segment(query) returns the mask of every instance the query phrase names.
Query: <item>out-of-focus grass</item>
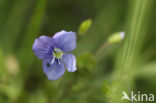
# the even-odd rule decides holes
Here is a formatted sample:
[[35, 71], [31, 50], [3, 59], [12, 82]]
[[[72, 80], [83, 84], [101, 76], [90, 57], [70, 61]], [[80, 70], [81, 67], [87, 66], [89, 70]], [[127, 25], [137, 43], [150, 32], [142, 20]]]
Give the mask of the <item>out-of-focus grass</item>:
[[[17, 41], [24, 23], [24, 20], [26, 20], [26, 13], [29, 7], [30, 3], [28, 1], [22, 0], [18, 2], [14, 2], [13, 5], [13, 6], [7, 20], [6, 21], [3, 27], [2, 27], [3, 29], [1, 33], [3, 35], [5, 35], [1, 37], [1, 41], [2, 41], [4, 45], [3, 46], [7, 51], [8, 52], [12, 51], [15, 46], [16, 41]], [[9, 40], [9, 44], [8, 42]]]
[[[121, 103], [120, 99], [122, 94], [122, 90], [127, 90], [127, 91], [140, 89], [144, 91], [150, 91], [155, 90], [154, 84], [155, 70], [155, 62], [150, 62], [156, 59], [155, 46], [155, 35], [156, 31], [155, 26], [155, 6], [156, 2], [153, 0], [90, 0], [51, 0], [16, 0], [12, 1], [8, 0], [1, 0], [0, 3], [0, 73], [0, 103], [32, 103], [36, 102], [41, 103], [107, 103], [113, 101], [113, 103]], [[51, 36], [55, 33], [63, 29], [69, 31], [78, 31], [78, 28], [82, 21], [89, 18], [93, 20], [92, 24], [89, 30], [84, 33], [78, 40], [76, 49], [73, 53], [77, 58], [77, 72], [73, 73], [65, 72], [65, 75], [56, 81], [49, 81], [44, 74], [42, 68], [42, 62], [35, 57], [32, 50], [32, 45], [35, 39], [36, 38], [41, 35], [47, 35]], [[126, 31], [126, 37], [125, 41], [113, 45], [109, 45], [101, 51], [95, 59], [95, 53], [106, 41], [111, 34], [120, 31]], [[7, 61], [9, 61], [10, 56], [14, 58], [10, 60], [17, 65], [18, 69], [14, 70]], [[15, 74], [10, 71], [18, 71]], [[139, 85], [140, 82], [145, 85], [143, 86]]]
[[4, 68], [0, 70], [0, 77], [1, 79], [6, 72], [5, 63], [5, 57], [1, 47], [0, 45], [0, 59], [1, 57], [0, 62], [0, 68]]
[[129, 92], [133, 90], [132, 87], [133, 89], [134, 84], [133, 84], [135, 73], [139, 71], [141, 67], [143, 60], [141, 59], [140, 58], [141, 51], [145, 38], [144, 38], [147, 34], [146, 30], [147, 26], [147, 22], [146, 21], [149, 13], [149, 9], [150, 11], [152, 7], [151, 5], [152, 5], [154, 1], [140, 0], [135, 1], [135, 0], [130, 2], [130, 11], [128, 11], [132, 13], [128, 15], [128, 19], [126, 31], [126, 38], [122, 51], [119, 52], [119, 55], [117, 61], [117, 65], [114, 76], [113, 77], [116, 81], [115, 86], [114, 84], [112, 88], [117, 95], [114, 95], [113, 97], [112, 102], [119, 102], [121, 101], [120, 97], [122, 97], [122, 94], [121, 94], [123, 90], [129, 91]]
[[[22, 38], [23, 42], [22, 40], [19, 51], [19, 57], [20, 57], [19, 59], [22, 65], [23, 64], [26, 68], [28, 65], [29, 67], [32, 62], [33, 57], [34, 57], [32, 53], [33, 51], [29, 48], [32, 48], [32, 45], [35, 39], [39, 34], [40, 32], [40, 28], [42, 23], [45, 10], [46, 6], [46, 2], [48, 1], [44, 0], [39, 0], [36, 5], [34, 9], [34, 12], [28, 26], [28, 28], [26, 32], [26, 36], [25, 34]], [[29, 58], [29, 60], [28, 60], [25, 58]]]

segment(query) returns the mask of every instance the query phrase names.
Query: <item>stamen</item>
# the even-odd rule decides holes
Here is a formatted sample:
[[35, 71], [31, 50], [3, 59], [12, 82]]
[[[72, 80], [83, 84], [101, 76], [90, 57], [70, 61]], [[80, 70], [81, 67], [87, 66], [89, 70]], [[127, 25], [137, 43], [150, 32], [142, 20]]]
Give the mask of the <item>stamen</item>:
[[59, 58], [58, 60], [59, 64], [60, 64]]
[[53, 64], [55, 60], [55, 56], [54, 56], [50, 64]]

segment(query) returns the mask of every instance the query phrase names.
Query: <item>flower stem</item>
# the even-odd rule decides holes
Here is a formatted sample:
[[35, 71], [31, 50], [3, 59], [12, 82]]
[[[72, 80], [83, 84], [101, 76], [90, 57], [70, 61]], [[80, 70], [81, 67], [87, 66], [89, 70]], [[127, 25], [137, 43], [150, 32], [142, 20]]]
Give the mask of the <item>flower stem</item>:
[[103, 49], [109, 45], [109, 42], [106, 42], [101, 46], [99, 48], [95, 53], [95, 57], [96, 57], [101, 53]]

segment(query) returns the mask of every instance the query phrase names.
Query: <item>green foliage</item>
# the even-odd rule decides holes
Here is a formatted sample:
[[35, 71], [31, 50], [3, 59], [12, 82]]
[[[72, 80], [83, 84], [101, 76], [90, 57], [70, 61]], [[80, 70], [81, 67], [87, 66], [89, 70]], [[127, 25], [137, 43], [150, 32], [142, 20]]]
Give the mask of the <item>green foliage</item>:
[[11, 79], [9, 83], [10, 84], [7, 84], [4, 88], [3, 87], [4, 91], [9, 98], [13, 100], [17, 100], [17, 99], [19, 96], [21, 92], [22, 88], [22, 84], [20, 83], [22, 83], [20, 78], [15, 78], [17, 79]]
[[2, 50], [1, 45], [0, 46], [0, 69], [1, 67], [0, 72], [0, 77], [3, 78], [3, 77], [6, 73], [7, 71], [5, 67], [5, 59], [4, 54]]
[[46, 95], [43, 91], [37, 90], [39, 91], [34, 92], [36, 93], [30, 94], [30, 98], [28, 102], [29, 103], [46, 103], [47, 101]]
[[[155, 21], [156, 15], [155, 11], [156, 9], [156, 1], [152, 0], [118, 0], [120, 1], [112, 0], [59, 0], [0, 0], [0, 75], [0, 103], [121, 103], [122, 91], [140, 90], [143, 92], [156, 94], [155, 80], [156, 76], [156, 45], [155, 37], [156, 39], [156, 25]], [[55, 81], [49, 81], [43, 71], [42, 66], [42, 62], [35, 57], [32, 49], [32, 45], [35, 39], [41, 35], [47, 35], [51, 36], [55, 33], [61, 30], [73, 31], [75, 32], [79, 27], [77, 35], [78, 33], [77, 47], [73, 54], [76, 55], [77, 62], [77, 71], [73, 73], [66, 72], [61, 78]], [[123, 42], [120, 41], [123, 39], [118, 31], [122, 30], [125, 30], [126, 34]], [[108, 44], [118, 43], [115, 45], [106, 45], [107, 48], [102, 47], [105, 42]], [[96, 50], [100, 50], [101, 53], [96, 57]], [[19, 69], [13, 69], [16, 64]], [[91, 18], [84, 21], [83, 22], [84, 18]], [[94, 25], [92, 25], [92, 19], [94, 20]], [[82, 36], [84, 38], [78, 38]]]
[[[118, 84], [117, 85], [113, 85], [112, 88], [114, 88], [118, 87], [118, 90], [115, 91], [115, 94], [117, 94], [117, 96], [112, 96], [112, 101], [115, 102], [120, 102], [120, 95], [123, 90], [132, 90], [133, 86], [134, 76], [136, 72], [137, 68], [138, 70], [142, 64], [143, 60], [140, 59], [140, 55], [143, 44], [142, 44], [145, 38], [145, 32], [142, 32], [147, 26], [145, 21], [148, 16], [148, 13], [150, 5], [153, 1], [143, 0], [134, 1], [136, 0], [130, 2], [132, 6], [128, 7], [131, 12], [130, 16], [128, 18], [127, 25], [128, 27], [126, 31], [127, 35], [128, 35], [126, 39], [123, 47], [118, 55], [117, 61], [117, 65], [113, 76], [114, 81], [118, 82]], [[128, 88], [127, 86], [128, 83]]]
[[95, 71], [96, 67], [97, 64], [95, 59], [93, 55], [94, 54], [92, 54], [88, 52], [85, 52], [83, 53], [79, 56], [77, 58], [77, 65], [79, 70], [80, 68], [80, 71], [85, 72], [83, 71], [87, 71], [91, 72]]
[[110, 98], [112, 94], [111, 86], [109, 85], [107, 81], [104, 81], [103, 84], [103, 88], [102, 88], [104, 93], [107, 98]]

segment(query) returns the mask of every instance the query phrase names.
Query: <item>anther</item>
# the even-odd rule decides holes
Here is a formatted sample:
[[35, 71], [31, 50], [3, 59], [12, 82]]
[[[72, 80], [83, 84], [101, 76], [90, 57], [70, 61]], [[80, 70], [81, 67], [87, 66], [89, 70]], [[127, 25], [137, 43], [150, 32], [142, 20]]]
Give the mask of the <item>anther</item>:
[[54, 56], [50, 64], [53, 64], [55, 60], [55, 58]]
[[60, 63], [59, 58], [58, 60], [59, 65]]

